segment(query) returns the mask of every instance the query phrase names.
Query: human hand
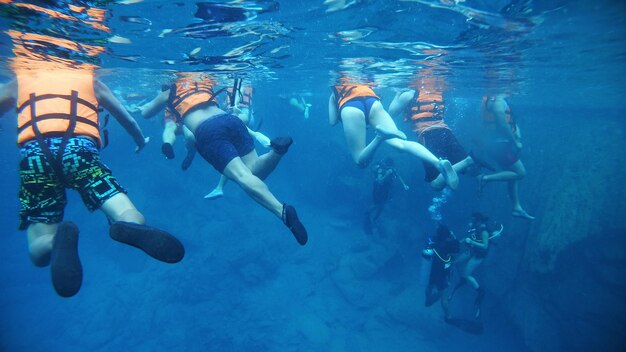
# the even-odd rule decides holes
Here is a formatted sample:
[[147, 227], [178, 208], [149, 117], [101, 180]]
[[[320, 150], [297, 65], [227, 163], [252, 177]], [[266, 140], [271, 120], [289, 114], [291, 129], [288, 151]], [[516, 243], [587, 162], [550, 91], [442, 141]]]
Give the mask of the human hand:
[[465, 238], [464, 241], [465, 243], [470, 244], [471, 243], [471, 239], [469, 238]]
[[409, 190], [409, 186], [407, 185], [403, 185], [404, 190], [407, 191]]
[[516, 149], [521, 150], [522, 148], [522, 144], [520, 140], [516, 140], [515, 143], [514, 141]]
[[135, 153], [139, 153], [145, 146], [150, 141], [150, 137], [147, 137], [143, 138], [142, 142], [137, 145], [135, 149]]

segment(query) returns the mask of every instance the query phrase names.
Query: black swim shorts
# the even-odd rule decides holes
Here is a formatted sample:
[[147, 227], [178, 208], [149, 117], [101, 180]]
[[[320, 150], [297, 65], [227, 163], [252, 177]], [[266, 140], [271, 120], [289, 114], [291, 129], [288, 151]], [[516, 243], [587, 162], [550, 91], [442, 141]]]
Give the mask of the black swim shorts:
[[487, 151], [490, 157], [496, 161], [501, 168], [508, 169], [520, 159], [520, 150], [518, 150], [514, 142], [506, 139], [497, 139], [490, 142], [487, 148]]
[[[423, 145], [436, 156], [439, 158], [449, 160], [453, 165], [461, 161], [466, 158], [468, 154], [458, 141], [452, 131], [447, 128], [432, 128], [422, 133], [420, 137], [423, 141]], [[437, 178], [440, 173], [432, 164], [424, 162], [425, 178], [425, 182], [430, 182]]]
[[[65, 205], [67, 204], [65, 189], [69, 188], [77, 190], [89, 211], [95, 211], [107, 200], [119, 193], [126, 193], [108, 168], [101, 161], [98, 149], [93, 141], [87, 138], [76, 137], [69, 139], [62, 155], [61, 167], [56, 170], [52, 163], [45, 155], [39, 143], [35, 142], [28, 143], [20, 149], [21, 157], [19, 166], [20, 186], [19, 194], [20, 210], [20, 230], [26, 229], [30, 223], [45, 223], [49, 224], [60, 223], [63, 219]], [[55, 159], [58, 154], [62, 139], [63, 138], [47, 138], [43, 140]], [[61, 171], [62, 175], [57, 174], [57, 170]]]
[[203, 122], [195, 131], [196, 145], [199, 154], [213, 166], [218, 172], [223, 173], [224, 169], [228, 163], [237, 157], [242, 157], [254, 150], [254, 141], [249, 134], [245, 124], [238, 117], [228, 114], [222, 114], [213, 117]]

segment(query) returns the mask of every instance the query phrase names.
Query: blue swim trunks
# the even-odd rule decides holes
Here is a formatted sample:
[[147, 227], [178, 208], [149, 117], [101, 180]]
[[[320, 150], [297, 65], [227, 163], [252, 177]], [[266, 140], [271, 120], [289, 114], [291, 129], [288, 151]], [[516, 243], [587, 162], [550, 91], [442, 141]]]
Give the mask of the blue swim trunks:
[[[374, 103], [380, 99], [373, 97], [355, 97], [344, 104], [341, 109], [348, 107], [352, 107], [356, 108], [360, 110], [365, 114], [366, 120], [369, 120], [370, 111]], [[341, 115], [341, 110], [338, 114]]]
[[196, 145], [199, 154], [207, 161], [218, 171], [222, 173], [228, 163], [237, 157], [242, 157], [254, 150], [254, 142], [245, 125], [238, 117], [228, 114], [222, 114], [213, 117], [203, 122], [195, 131]]

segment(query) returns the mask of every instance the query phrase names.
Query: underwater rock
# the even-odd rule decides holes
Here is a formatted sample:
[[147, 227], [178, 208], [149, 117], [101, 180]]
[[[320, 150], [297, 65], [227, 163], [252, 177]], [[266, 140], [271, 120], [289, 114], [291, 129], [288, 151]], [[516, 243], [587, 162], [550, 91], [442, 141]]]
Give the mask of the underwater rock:
[[[623, 124], [621, 120], [602, 119], [602, 123], [586, 124], [582, 121], [571, 121], [573, 125], [585, 126], [583, 134], [579, 128], [566, 129], [556, 121], [546, 121], [533, 139], [543, 141], [542, 148], [551, 152], [543, 154], [541, 160], [529, 160], [528, 169], [542, 174], [538, 176], [530, 176], [522, 182], [522, 189], [532, 190], [532, 202], [526, 207], [539, 217], [530, 224], [518, 222], [508, 227], [515, 236], [523, 238], [517, 248], [501, 248], [509, 257], [500, 256], [500, 267], [491, 272], [492, 278], [488, 279], [487, 288], [506, 282], [509, 288], [500, 290], [505, 298], [503, 306], [520, 330], [530, 350], [610, 350], [625, 344], [622, 331], [626, 331], [626, 286], [622, 280], [626, 266], [626, 222], [624, 216], [626, 212], [626, 174], [623, 169], [623, 154], [614, 151], [626, 149], [626, 142], [622, 134]], [[606, 112], [592, 112], [601, 117]]]
[[[390, 318], [396, 321], [413, 328], [424, 328], [428, 329], [432, 320], [442, 319], [443, 314], [437, 304], [431, 310], [425, 308], [423, 305], [424, 294], [423, 289], [420, 285], [415, 284], [408, 287], [395, 297], [389, 301], [385, 307], [385, 311]], [[434, 316], [438, 314], [441, 316]]]
[[378, 264], [368, 262], [367, 255], [361, 253], [357, 255], [351, 254], [344, 257], [341, 261], [337, 270], [333, 272], [331, 276], [334, 283], [345, 299], [350, 303], [358, 307], [365, 308], [370, 308], [376, 306], [381, 298], [387, 294], [388, 289], [386, 283], [382, 283], [372, 279], [372, 276], [378, 272], [383, 265], [379, 263]]

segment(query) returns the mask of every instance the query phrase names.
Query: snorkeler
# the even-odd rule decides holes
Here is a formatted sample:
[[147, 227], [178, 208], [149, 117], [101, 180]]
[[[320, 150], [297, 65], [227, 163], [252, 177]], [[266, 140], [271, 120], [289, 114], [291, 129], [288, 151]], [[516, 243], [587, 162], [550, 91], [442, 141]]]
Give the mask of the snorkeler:
[[[178, 135], [183, 135], [185, 139], [185, 145], [187, 154], [182, 163], [181, 162], [181, 167], [183, 170], [187, 170], [191, 164], [195, 155], [196, 150], [195, 145], [195, 141], [192, 133], [184, 126], [177, 121], [174, 112], [168, 107], [164, 109], [164, 114], [162, 122], [163, 126], [162, 139], [162, 145], [161, 150], [166, 159], [170, 160], [175, 158], [175, 155], [173, 147]], [[161, 92], [170, 88], [167, 85], [161, 86]], [[143, 105], [137, 109], [141, 112]]]
[[503, 230], [502, 224], [497, 229], [490, 221], [489, 217], [479, 212], [472, 213], [472, 219], [468, 233], [468, 237], [461, 241], [469, 246], [468, 251], [457, 260], [457, 263], [465, 263], [460, 271], [461, 279], [450, 295], [450, 300], [457, 290], [467, 282], [476, 290], [475, 309], [475, 319], [480, 318], [481, 309], [481, 305], [486, 291], [480, 285], [473, 274], [479, 265], [482, 264], [488, 253], [490, 245], [490, 240], [495, 237], [500, 236]]
[[176, 82], [166, 91], [162, 92], [150, 102], [142, 112], [145, 117], [150, 117], [169, 105], [175, 112], [177, 119], [187, 127], [195, 137], [198, 153], [219, 172], [235, 182], [254, 200], [280, 219], [290, 230], [300, 245], [305, 245], [308, 239], [307, 231], [300, 221], [294, 207], [278, 201], [263, 181], [274, 169], [278, 163], [274, 161], [287, 152], [293, 140], [289, 137], [278, 137], [271, 141], [271, 151], [259, 156], [254, 148], [254, 142], [242, 120], [236, 116], [227, 113], [218, 107], [217, 95], [220, 91], [214, 91], [215, 82], [203, 73], [179, 73]]
[[[267, 148], [271, 148], [271, 139], [259, 131], [253, 131], [250, 127], [254, 122], [254, 114], [252, 106], [252, 98], [253, 90], [252, 86], [241, 87], [242, 80], [236, 78], [234, 86], [227, 90], [227, 102], [225, 110], [233, 114], [243, 121], [246, 126], [248, 133], [258, 142], [263, 146]], [[218, 183], [214, 189], [203, 198], [208, 199], [217, 199], [224, 195], [223, 189], [228, 179], [222, 174]], [[270, 162], [278, 163], [282, 157], [282, 154], [274, 154]]]
[[[458, 177], [449, 161], [439, 159], [423, 146], [415, 142], [407, 141], [404, 133], [398, 129], [393, 120], [383, 107], [377, 94], [367, 84], [352, 83], [344, 81], [341, 85], [331, 87], [332, 93], [329, 99], [329, 123], [333, 126], [339, 122], [343, 124], [345, 137], [351, 154], [355, 163], [360, 167], [366, 167], [371, 161], [378, 147], [385, 142], [396, 150], [406, 152], [423, 160], [432, 165], [444, 175], [446, 182], [452, 189], [456, 189], [458, 185]], [[366, 129], [368, 125], [375, 129], [376, 135], [372, 141], [366, 145]]]
[[[133, 138], [137, 146], [135, 152], [142, 150], [148, 141], [135, 121], [107, 87], [94, 77], [94, 67], [86, 64], [54, 62], [44, 61], [23, 48], [23, 54], [12, 60], [12, 67], [17, 79], [0, 88], [0, 106], [4, 107], [11, 101], [17, 108], [18, 143], [20, 147], [21, 160], [19, 165], [20, 183], [19, 200], [20, 230], [27, 230], [29, 256], [35, 266], [42, 267], [50, 265], [53, 286], [60, 296], [71, 297], [79, 291], [82, 284], [83, 273], [78, 251], [78, 228], [73, 222], [63, 222], [64, 210], [67, 202], [65, 188], [76, 189], [80, 194], [88, 211], [103, 210], [111, 223], [109, 234], [112, 239], [138, 248], [159, 261], [174, 263], [183, 260], [184, 248], [180, 241], [167, 232], [144, 225], [146, 219], [135, 207], [127, 195], [125, 190], [100, 159], [99, 149], [102, 144], [99, 128], [98, 108], [99, 104], [110, 112]], [[21, 39], [14, 38], [16, 47], [21, 45]], [[45, 36], [39, 35], [38, 40], [45, 40]]]
[[421, 254], [432, 261], [429, 279], [425, 292], [425, 306], [429, 307], [440, 299], [445, 318], [447, 320], [451, 319], [449, 304], [449, 298], [447, 294], [452, 269], [453, 255], [459, 252], [459, 243], [447, 226], [440, 224], [437, 229], [436, 235], [434, 239], [429, 239], [429, 243]]
[[394, 168], [394, 161], [390, 158], [386, 158], [377, 163], [374, 169], [375, 175], [372, 192], [373, 200], [373, 204], [366, 213], [364, 229], [367, 234], [372, 234], [372, 225], [375, 224], [390, 197], [391, 192], [394, 181], [397, 180], [401, 183], [405, 191], [409, 190], [409, 186], [404, 181]]
[[[464, 173], [466, 169], [474, 164], [473, 160], [461, 145], [450, 128], [444, 121], [445, 104], [443, 98], [443, 87], [445, 83], [442, 78], [434, 76], [427, 71], [423, 71], [416, 79], [413, 89], [406, 90], [398, 92], [389, 106], [389, 112], [392, 117], [403, 115], [404, 121], [411, 124], [411, 129], [415, 132], [418, 142], [430, 151], [437, 157], [449, 160], [453, 164], [452, 167], [456, 173]], [[433, 164], [424, 161], [425, 181], [429, 183], [434, 190], [441, 190], [446, 186], [445, 177]]]
[[313, 105], [306, 101], [302, 95], [298, 95], [297, 97], [295, 96], [290, 98], [289, 101], [290, 104], [302, 112], [303, 114], [304, 119], [308, 119], [310, 116], [310, 109]]
[[520, 157], [522, 146], [520, 129], [512, 112], [504, 94], [499, 94], [494, 96], [483, 98], [482, 129], [481, 143], [487, 154], [498, 163], [502, 170], [491, 174], [478, 176], [479, 190], [479, 195], [488, 182], [507, 182], [507, 190], [512, 203], [512, 216], [532, 220], [536, 218], [526, 212], [521, 205], [519, 197], [519, 181], [525, 177], [526, 171]]

